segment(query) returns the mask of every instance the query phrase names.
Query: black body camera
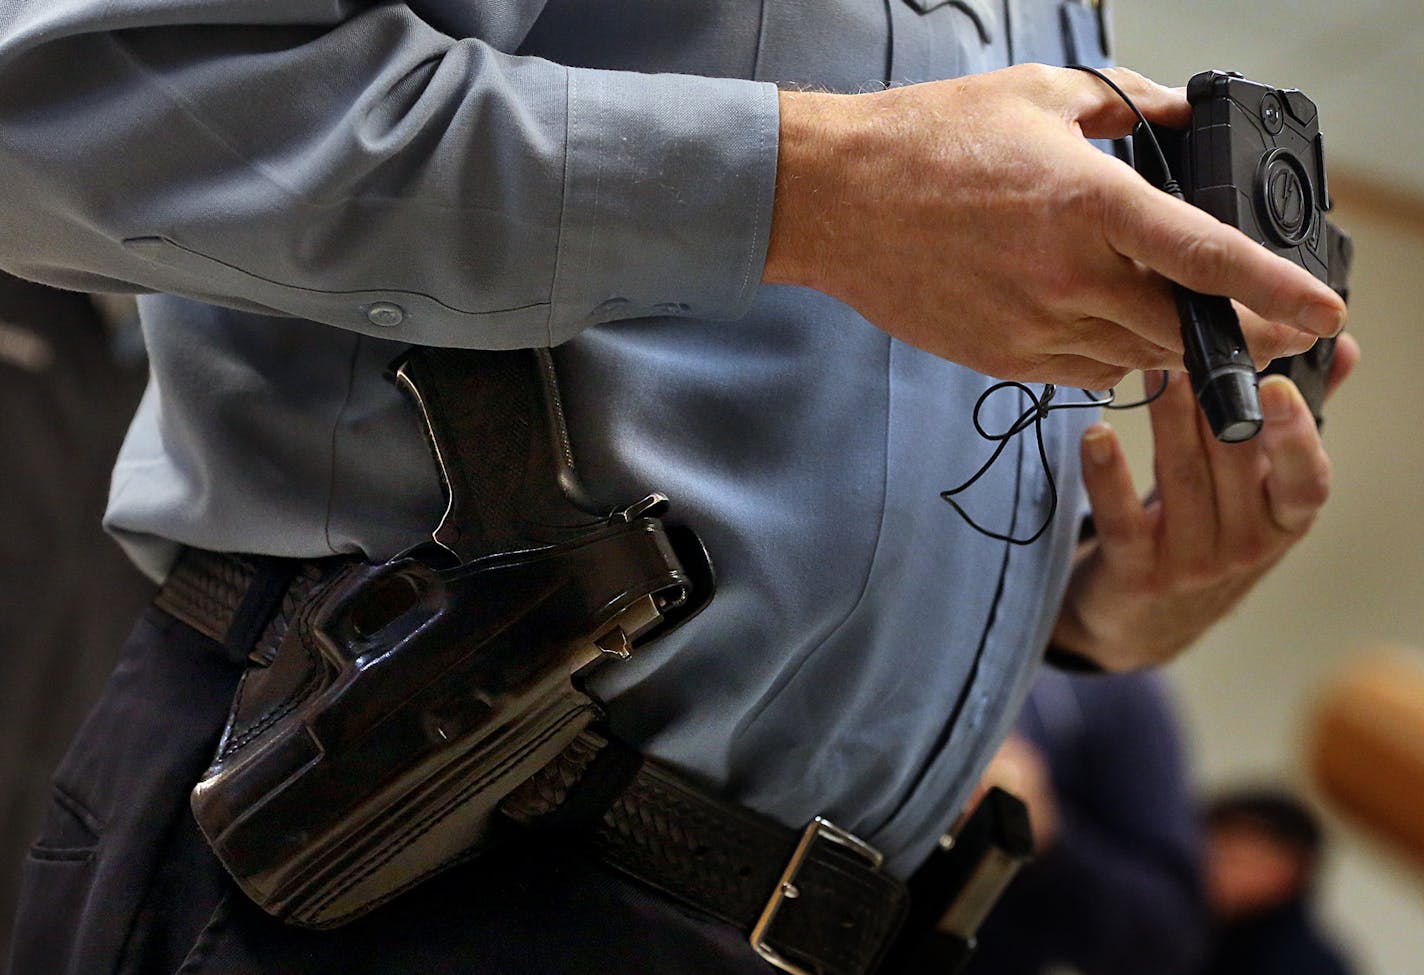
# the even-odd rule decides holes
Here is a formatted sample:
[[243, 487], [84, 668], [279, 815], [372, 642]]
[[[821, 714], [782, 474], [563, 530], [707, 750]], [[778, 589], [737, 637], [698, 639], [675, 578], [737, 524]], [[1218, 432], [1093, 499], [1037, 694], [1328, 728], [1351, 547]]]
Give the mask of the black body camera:
[[[1245, 79], [1235, 72], [1207, 71], [1192, 77], [1187, 92], [1192, 108], [1192, 123], [1184, 132], [1153, 126], [1171, 172], [1166, 175], [1144, 132], [1134, 134], [1135, 168], [1156, 186], [1166, 188], [1169, 177], [1179, 184], [1187, 200], [1234, 226], [1275, 253], [1303, 267], [1344, 295], [1350, 255], [1349, 238], [1324, 218], [1331, 206], [1317, 106], [1298, 89], [1277, 89]], [[1178, 286], [1176, 290], [1186, 352], [1185, 359], [1199, 401], [1218, 440], [1234, 442], [1254, 437], [1262, 422], [1255, 371], [1234, 308], [1226, 297], [1203, 295]], [[1272, 364], [1269, 372], [1285, 372], [1298, 382], [1319, 422], [1324, 389], [1333, 356], [1334, 340], [1324, 340], [1308, 353]]]

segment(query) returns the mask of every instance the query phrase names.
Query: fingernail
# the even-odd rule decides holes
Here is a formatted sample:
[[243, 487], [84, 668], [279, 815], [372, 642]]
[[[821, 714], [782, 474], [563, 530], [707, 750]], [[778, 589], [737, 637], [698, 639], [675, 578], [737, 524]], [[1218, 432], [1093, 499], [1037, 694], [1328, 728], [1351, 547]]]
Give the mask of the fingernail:
[[1345, 327], [1345, 314], [1337, 307], [1330, 305], [1318, 303], [1314, 303], [1307, 306], [1301, 316], [1301, 322], [1307, 329], [1320, 335], [1329, 337], [1336, 335]]
[[1287, 419], [1292, 415], [1296, 393], [1293, 384], [1283, 376], [1271, 375], [1261, 381], [1259, 389], [1263, 414], [1267, 420], [1280, 421]]
[[1110, 428], [1102, 424], [1089, 429], [1084, 435], [1083, 442], [1089, 459], [1098, 466], [1107, 466], [1113, 458], [1113, 436]]

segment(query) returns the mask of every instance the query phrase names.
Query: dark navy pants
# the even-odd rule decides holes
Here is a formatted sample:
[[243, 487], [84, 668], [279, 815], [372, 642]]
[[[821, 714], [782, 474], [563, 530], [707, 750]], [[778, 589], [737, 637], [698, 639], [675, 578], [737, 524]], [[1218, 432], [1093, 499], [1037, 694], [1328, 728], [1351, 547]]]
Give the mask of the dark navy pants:
[[575, 972], [764, 975], [770, 970], [731, 927], [681, 908], [586, 859], [576, 849], [541, 839], [500, 849], [431, 879], [397, 900], [335, 931], [313, 932], [282, 925], [247, 902], [208, 850], [188, 810], [187, 795], [213, 754], [240, 671], [210, 641], [156, 610], [148, 610], [132, 634], [106, 690], [55, 776], [53, 800], [43, 832], [28, 858], [13, 946], [11, 975], [257, 975], [564, 975]]

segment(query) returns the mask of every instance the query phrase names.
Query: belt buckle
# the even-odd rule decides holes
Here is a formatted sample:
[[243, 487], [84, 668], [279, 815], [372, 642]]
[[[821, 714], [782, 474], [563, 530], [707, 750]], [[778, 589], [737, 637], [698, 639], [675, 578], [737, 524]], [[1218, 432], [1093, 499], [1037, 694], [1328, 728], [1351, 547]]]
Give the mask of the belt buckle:
[[883, 864], [883, 854], [853, 834], [818, 815], [806, 827], [779, 880], [749, 937], [750, 944], [760, 957], [779, 970], [795, 975], [815, 975], [815, 973], [796, 964], [783, 956], [767, 943], [768, 934], [784, 901], [797, 898], [800, 894], [795, 882], [801, 868], [817, 842], [822, 840], [835, 843], [863, 857], [875, 871]]

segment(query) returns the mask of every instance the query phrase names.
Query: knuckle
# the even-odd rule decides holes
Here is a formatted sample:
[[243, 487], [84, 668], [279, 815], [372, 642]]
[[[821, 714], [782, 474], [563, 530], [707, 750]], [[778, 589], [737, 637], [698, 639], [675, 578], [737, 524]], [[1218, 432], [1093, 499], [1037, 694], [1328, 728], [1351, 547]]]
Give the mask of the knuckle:
[[1155, 568], [1145, 565], [1137, 577], [1134, 584], [1143, 595], [1154, 601], [1170, 596], [1173, 592], [1174, 584], [1167, 574]]
[[1070, 196], [1064, 197], [1076, 210], [1078, 215], [1090, 226], [1119, 230], [1132, 221], [1139, 218], [1134, 201], [1131, 196], [1120, 192], [1120, 183], [1112, 179], [1090, 179], [1076, 185]]
[[1122, 383], [1132, 370], [1131, 368], [1122, 366], [1105, 366], [1094, 376], [1089, 384], [1083, 388], [1094, 390], [1104, 390], [1112, 388]]
[[1276, 507], [1281, 510], [1276, 519], [1283, 529], [1293, 532], [1303, 531], [1313, 520], [1316, 514], [1328, 501], [1331, 494], [1331, 467], [1329, 461], [1322, 453], [1318, 460], [1308, 469], [1293, 479], [1288, 491], [1283, 491], [1282, 501]]
[[1041, 62], [1029, 62], [1016, 66], [1016, 69], [1026, 82], [1037, 87], [1053, 87], [1060, 81], [1060, 71]]
[[1057, 76], [1058, 72], [1044, 64], [1035, 62], [1029, 62], [1012, 66], [1004, 70], [1011, 77], [1016, 87], [1025, 94], [1031, 96], [1045, 96], [1055, 93], [1061, 84]]
[[1287, 534], [1298, 537], [1305, 534], [1314, 523], [1316, 515], [1316, 509], [1312, 507], [1288, 507], [1283, 509], [1275, 516], [1278, 526]]
[[977, 366], [987, 375], [1002, 378], [1032, 378], [1027, 375], [1036, 368], [1037, 356], [1020, 352], [1008, 346], [1002, 346], [986, 352]]
[[1211, 486], [1209, 472], [1191, 458], [1174, 452], [1167, 452], [1156, 457], [1155, 472], [1159, 483], [1170, 483], [1179, 486], [1184, 493], [1203, 493]]
[[1035, 353], [1025, 355], [1019, 358], [1015, 374], [1007, 377], [1029, 382], [1037, 382], [1060, 383], [1064, 382], [1064, 370], [1061, 357], [1049, 354]]
[[1254, 357], [1264, 360], [1266, 364], [1275, 359], [1302, 354], [1314, 346], [1315, 337], [1288, 326], [1273, 323], [1258, 333]]
[[1270, 559], [1274, 549], [1271, 542], [1260, 530], [1250, 530], [1241, 533], [1231, 540], [1226, 556], [1230, 570], [1234, 572], [1247, 572], [1257, 568]]
[[1144, 344], [1137, 349], [1132, 356], [1131, 367], [1136, 370], [1145, 372], [1175, 367], [1182, 360], [1179, 355], [1161, 347], [1149, 344]]
[[1206, 553], [1185, 558], [1178, 567], [1176, 588], [1178, 592], [1191, 592], [1206, 588], [1219, 580], [1221, 573], [1220, 564], [1210, 555]]
[[1228, 276], [1232, 266], [1230, 251], [1225, 242], [1214, 236], [1194, 236], [1183, 242], [1182, 251], [1184, 263], [1196, 273], [1203, 283], [1224, 281]]
[[1305, 480], [1301, 494], [1301, 498], [1304, 503], [1318, 509], [1327, 503], [1331, 495], [1331, 472], [1328, 462], [1323, 462], [1318, 470]]
[[1144, 91], [1152, 87], [1152, 83], [1141, 73], [1126, 67], [1117, 66], [1106, 70], [1107, 74], [1125, 90], [1130, 91]]
[[1291, 356], [1304, 354], [1312, 349], [1318, 340], [1317, 336], [1292, 328], [1286, 327], [1282, 338], [1283, 350], [1283, 355]]

